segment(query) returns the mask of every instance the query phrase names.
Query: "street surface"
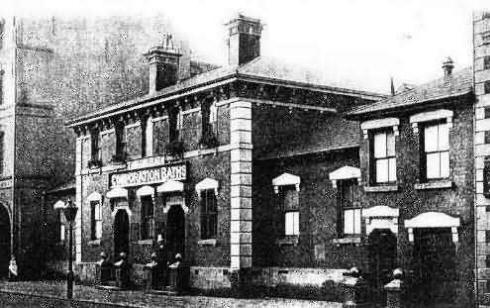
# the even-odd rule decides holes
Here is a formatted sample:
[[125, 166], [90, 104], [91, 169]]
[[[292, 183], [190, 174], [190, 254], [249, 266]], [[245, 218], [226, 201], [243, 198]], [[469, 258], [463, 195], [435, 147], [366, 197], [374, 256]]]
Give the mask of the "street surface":
[[0, 282], [0, 307], [98, 307], [201, 307], [235, 307], [244, 308], [249, 307], [253, 308], [264, 307], [307, 307], [340, 308], [342, 304], [320, 301], [315, 301], [275, 298], [253, 299], [242, 299], [196, 296], [178, 296], [174, 297], [144, 293], [143, 291], [119, 291], [101, 290], [94, 287], [75, 285], [74, 292], [74, 301], [65, 300], [65, 282], [59, 281], [38, 281], [34, 282]]

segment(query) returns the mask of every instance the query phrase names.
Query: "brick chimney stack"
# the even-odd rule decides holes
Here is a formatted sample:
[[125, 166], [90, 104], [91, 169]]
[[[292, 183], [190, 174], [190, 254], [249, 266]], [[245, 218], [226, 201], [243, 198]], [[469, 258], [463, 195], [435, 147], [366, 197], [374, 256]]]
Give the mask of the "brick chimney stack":
[[443, 62], [442, 66], [444, 73], [444, 77], [448, 77], [452, 75], [452, 71], [454, 67], [454, 63], [452, 59], [449, 57], [444, 61]]
[[164, 34], [162, 45], [153, 47], [146, 53], [144, 55], [147, 59], [149, 63], [149, 94], [153, 94], [158, 91], [166, 87], [176, 84], [179, 76], [179, 59], [181, 55], [178, 50], [174, 46], [171, 34]]
[[260, 20], [248, 17], [241, 14], [239, 14], [231, 20], [225, 25], [228, 27], [228, 64], [231, 66], [237, 66], [248, 62], [260, 56], [260, 39], [263, 26]]

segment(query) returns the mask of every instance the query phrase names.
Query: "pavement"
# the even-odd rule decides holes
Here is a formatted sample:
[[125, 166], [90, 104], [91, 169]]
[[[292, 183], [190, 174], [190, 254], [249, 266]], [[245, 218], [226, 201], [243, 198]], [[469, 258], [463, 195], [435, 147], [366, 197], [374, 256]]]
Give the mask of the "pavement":
[[[169, 296], [145, 293], [144, 291], [135, 290], [127, 291], [103, 290], [91, 286], [81, 285], [75, 285], [73, 297], [75, 301], [90, 303], [90, 307], [107, 307], [107, 303], [114, 307], [215, 307], [234, 307], [241, 308], [249, 307], [253, 308], [262, 307], [307, 307], [340, 308], [342, 304], [333, 302], [276, 298], [239, 299], [235, 298], [195, 296]], [[4, 281], [0, 283], [0, 292], [10, 296], [0, 298], [6, 298], [10, 298], [12, 294], [20, 294], [23, 296], [30, 296], [30, 302], [29, 307], [46, 307], [44, 304], [32, 305], [32, 302], [36, 303], [40, 303], [42, 298], [61, 299], [66, 296], [66, 283], [63, 281], [26, 281], [10, 282]], [[0, 301], [1, 307], [22, 307], [22, 303], [15, 304], [3, 302], [5, 299]]]

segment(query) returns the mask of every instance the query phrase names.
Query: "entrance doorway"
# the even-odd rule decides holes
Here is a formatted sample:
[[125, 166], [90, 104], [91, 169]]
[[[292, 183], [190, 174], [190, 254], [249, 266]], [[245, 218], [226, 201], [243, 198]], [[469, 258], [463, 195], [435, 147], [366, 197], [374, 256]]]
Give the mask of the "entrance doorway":
[[432, 307], [437, 304], [446, 307], [451, 307], [450, 304], [454, 302], [454, 292], [456, 284], [456, 251], [455, 246], [452, 240], [451, 228], [419, 228], [414, 230], [414, 239], [413, 262], [414, 277], [413, 286], [414, 292], [412, 298], [416, 299], [419, 307]]
[[119, 209], [116, 213], [114, 223], [114, 260], [119, 260], [119, 253], [124, 252], [129, 256], [129, 220], [128, 213], [124, 210]]
[[167, 247], [169, 254], [169, 258], [171, 262], [177, 253], [180, 253], [184, 258], [185, 246], [185, 215], [181, 204], [175, 204], [171, 205], [167, 215], [167, 229], [166, 236]]
[[370, 233], [368, 238], [369, 244], [369, 270], [372, 289], [372, 294], [371, 298], [378, 303], [384, 304], [386, 296], [384, 289], [384, 285], [388, 283], [391, 279], [391, 272], [396, 268], [397, 245], [397, 239], [395, 234], [389, 229], [375, 229]]
[[7, 277], [8, 275], [8, 270], [10, 259], [11, 249], [10, 245], [11, 243], [11, 235], [10, 230], [11, 232], [10, 219], [9, 214], [7, 210], [4, 206], [0, 204], [0, 278]]

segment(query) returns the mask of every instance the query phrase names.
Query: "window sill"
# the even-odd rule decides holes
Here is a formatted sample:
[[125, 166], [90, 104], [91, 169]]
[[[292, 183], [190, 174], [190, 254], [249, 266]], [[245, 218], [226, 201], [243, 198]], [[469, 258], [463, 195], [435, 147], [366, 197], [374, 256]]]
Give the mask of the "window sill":
[[437, 189], [452, 188], [453, 184], [453, 182], [449, 180], [441, 180], [437, 181], [433, 181], [425, 183], [419, 183], [414, 185], [415, 189], [420, 190]]
[[138, 240], [137, 243], [139, 245], [153, 245], [153, 239], [147, 239], [143, 240]]
[[356, 246], [360, 246], [361, 242], [362, 242], [361, 237], [344, 237], [346, 238], [341, 238], [333, 239], [332, 242], [334, 244], [338, 247], [341, 245], [350, 245], [352, 244]]
[[281, 239], [277, 239], [275, 243], [279, 246], [297, 246], [299, 242], [299, 236], [288, 236], [286, 237]]
[[218, 243], [216, 239], [200, 239], [202, 240], [198, 240], [197, 244], [200, 246], [209, 246], [216, 247]]
[[364, 186], [364, 191], [369, 193], [370, 192], [391, 192], [398, 191], [398, 185], [382, 185], [378, 186]]
[[99, 239], [95, 239], [97, 240], [90, 240], [88, 243], [89, 246], [99, 246], [101, 244], [101, 240]]

